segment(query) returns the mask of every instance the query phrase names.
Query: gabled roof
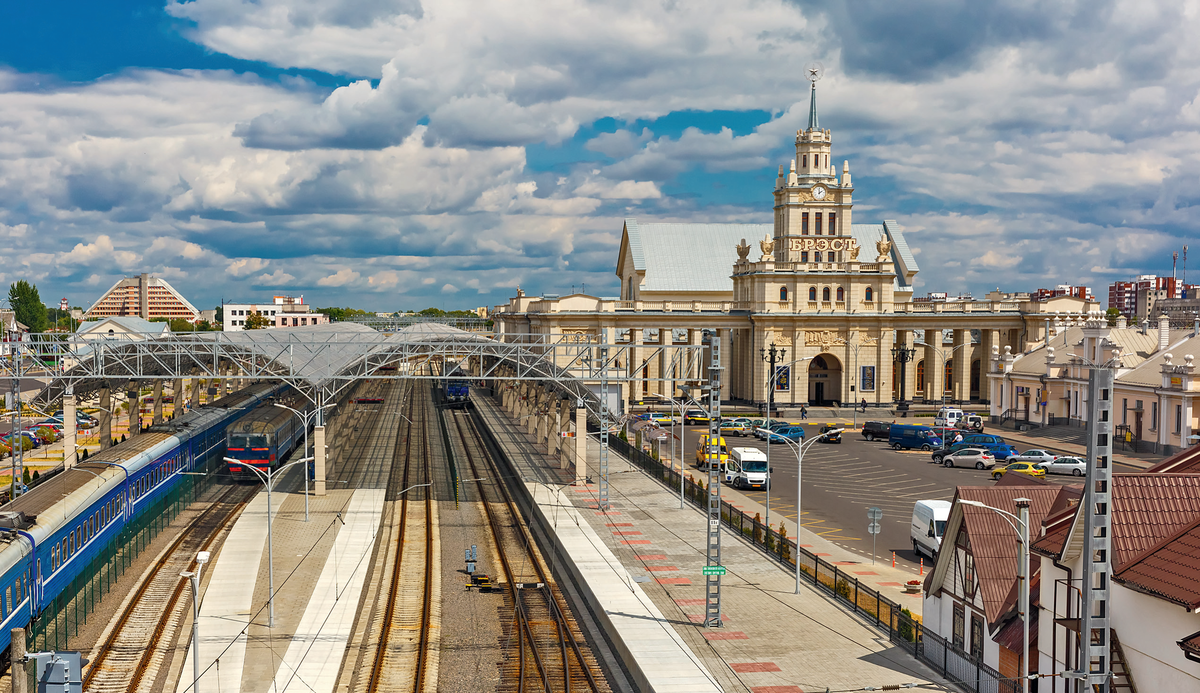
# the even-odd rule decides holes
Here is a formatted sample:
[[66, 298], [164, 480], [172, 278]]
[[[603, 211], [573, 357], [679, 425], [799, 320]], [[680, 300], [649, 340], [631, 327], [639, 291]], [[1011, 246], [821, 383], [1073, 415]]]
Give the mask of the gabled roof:
[[[1172, 352], [1176, 359], [1175, 363], [1182, 363], [1184, 354], [1200, 354], [1200, 337], [1192, 336], [1190, 330], [1171, 330], [1169, 335], [1170, 345], [1167, 349], [1156, 353], [1146, 354], [1145, 359], [1130, 371], [1119, 376], [1119, 382], [1160, 387], [1162, 383], [1162, 366], [1165, 362], [1165, 355]], [[1140, 341], [1153, 339], [1153, 345], [1148, 348], [1152, 353], [1158, 346], [1158, 330], [1151, 330], [1146, 334], [1135, 333]]]
[[139, 317], [131, 316], [111, 316], [89, 321], [80, 322], [76, 330], [76, 334], [84, 334], [93, 332], [99, 329], [103, 331], [105, 323], [114, 323], [120, 326], [128, 332], [135, 333], [147, 333], [158, 334], [167, 332], [170, 328], [167, 322], [152, 322]]
[[1200, 607], [1200, 518], [1126, 563], [1114, 574], [1112, 579], [1133, 589], [1159, 597], [1193, 611]]
[[[1017, 510], [1014, 499], [1023, 497], [1030, 499], [1030, 531], [1038, 527], [1056, 502], [1063, 488], [1056, 485], [1043, 486], [1022, 486], [958, 487], [947, 525], [944, 542], [954, 542], [961, 528], [965, 527], [974, 560], [975, 569], [989, 627], [995, 627], [1002, 616], [1011, 608], [1010, 599], [1016, 579], [1019, 538], [1007, 517], [988, 509], [964, 505], [959, 500], [971, 500], [1016, 514]], [[932, 576], [926, 587], [927, 591], [939, 590], [946, 579], [954, 552], [942, 550], [939, 554]]]
[[1146, 470], [1147, 473], [1200, 473], [1200, 446], [1193, 446], [1183, 450], [1151, 467]]

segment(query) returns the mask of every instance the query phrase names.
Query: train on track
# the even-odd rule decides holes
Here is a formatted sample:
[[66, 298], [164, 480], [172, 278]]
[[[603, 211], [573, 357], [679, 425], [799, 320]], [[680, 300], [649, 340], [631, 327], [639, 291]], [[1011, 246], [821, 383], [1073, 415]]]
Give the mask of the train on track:
[[293, 410], [307, 414], [313, 406], [294, 397], [283, 395], [279, 401], [287, 407], [273, 406], [274, 402], [257, 408], [228, 427], [226, 457], [239, 462], [227, 462], [228, 469], [235, 479], [258, 481], [260, 476], [248, 468], [252, 466], [260, 471], [275, 470], [281, 462], [304, 438], [304, 426], [313, 423], [306, 418], [302, 420]]
[[225, 453], [227, 430], [262, 406], [284, 412], [267, 401], [288, 386], [272, 384], [256, 384], [156, 426], [111, 449], [104, 450], [36, 487], [0, 508], [0, 651], [8, 651], [11, 629], [26, 626], [36, 617], [129, 525], [173, 490], [188, 472], [216, 469]]
[[444, 406], [451, 408], [465, 408], [470, 399], [470, 381], [461, 373], [456, 370], [449, 373], [442, 381], [443, 390], [442, 399]]

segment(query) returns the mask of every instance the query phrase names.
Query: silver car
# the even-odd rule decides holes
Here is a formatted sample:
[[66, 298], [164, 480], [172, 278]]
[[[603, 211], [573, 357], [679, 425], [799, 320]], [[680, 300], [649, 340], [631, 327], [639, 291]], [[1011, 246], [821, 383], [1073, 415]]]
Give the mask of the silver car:
[[1011, 456], [1005, 461], [1010, 462], [1028, 462], [1041, 465], [1047, 465], [1053, 462], [1058, 456], [1045, 450], [1036, 449], [1032, 449], [1015, 456]]
[[946, 455], [942, 459], [942, 464], [947, 467], [974, 467], [978, 469], [989, 469], [995, 466], [996, 460], [993, 454], [988, 450], [976, 448], [965, 448]]
[[1040, 464], [1048, 473], [1059, 474], [1069, 474], [1077, 477], [1081, 477], [1085, 475], [1087, 466], [1085, 460], [1075, 457], [1058, 457], [1053, 462]]

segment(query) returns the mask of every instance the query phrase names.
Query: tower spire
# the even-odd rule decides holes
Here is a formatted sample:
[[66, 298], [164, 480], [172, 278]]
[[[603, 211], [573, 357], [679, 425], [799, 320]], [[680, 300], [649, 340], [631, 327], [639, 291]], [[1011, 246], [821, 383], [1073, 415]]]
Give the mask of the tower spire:
[[810, 112], [808, 125], [808, 129], [820, 129], [819, 126], [816, 99], [816, 83], [815, 79], [812, 83], [811, 91]]

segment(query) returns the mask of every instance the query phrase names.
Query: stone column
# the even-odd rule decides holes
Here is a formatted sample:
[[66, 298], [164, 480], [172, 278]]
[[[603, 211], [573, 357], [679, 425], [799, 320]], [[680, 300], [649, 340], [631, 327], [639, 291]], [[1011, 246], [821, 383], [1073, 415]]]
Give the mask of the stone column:
[[110, 388], [106, 385], [100, 389], [100, 402], [99, 400], [100, 411], [98, 417], [100, 421], [99, 429], [100, 449], [103, 450], [111, 447], [112, 435], [112, 415], [110, 410], [113, 408]]
[[72, 391], [68, 391], [63, 397], [64, 453], [64, 469], [71, 469], [77, 462], [77, 437], [76, 432], [77, 426], [76, 399]]
[[942, 334], [940, 329], [926, 328], [924, 334], [924, 341], [933, 347], [925, 347], [917, 353], [924, 353], [922, 357], [925, 362], [924, 374], [925, 378], [925, 399], [927, 404], [940, 404], [943, 395], [944, 383], [944, 375], [942, 357], [945, 353], [942, 349]]
[[732, 382], [732, 363], [733, 352], [731, 334], [730, 329], [717, 329], [717, 335], [720, 340], [721, 349], [722, 381], [723, 388], [720, 396], [722, 400], [729, 400], [733, 397]]
[[176, 418], [182, 411], [185, 397], [185, 393], [182, 378], [177, 378], [172, 381], [172, 386], [171, 390], [174, 403], [173, 408], [172, 418]]
[[969, 344], [971, 337], [970, 330], [956, 329], [953, 332], [953, 345], [954, 381], [952, 388], [954, 392], [953, 399], [958, 402], [964, 403], [970, 400], [970, 375], [973, 346]]
[[193, 393], [191, 399], [191, 407], [196, 408], [200, 406], [201, 398], [201, 378], [197, 377], [192, 379], [192, 387]]
[[[26, 654], [26, 633], [24, 628], [14, 628], [10, 630], [10, 654], [10, 671], [23, 671]], [[11, 677], [11, 693], [28, 693], [27, 680], [25, 675]]]
[[586, 419], [587, 413], [585, 408], [577, 408], [575, 418], [574, 458], [576, 471], [575, 478], [575, 485], [582, 486], [586, 484], [587, 469], [586, 464], [587, 434]]
[[[789, 402], [795, 407], [809, 402], [809, 367], [812, 360], [808, 360], [790, 364], [791, 388], [791, 393], [777, 393], [776, 401], [779, 402], [782, 397], [787, 397]], [[803, 331], [797, 331], [792, 336], [792, 347], [788, 349], [783, 363], [787, 363], [803, 356], [815, 355], [815, 353], [805, 353]], [[763, 364], [763, 372], [765, 375], [769, 365]], [[761, 355], [756, 351], [754, 356], [758, 357], [761, 364]]]
[[630, 377], [635, 379], [630, 382], [628, 397], [626, 404], [626, 409], [628, 413], [633, 402], [642, 400], [644, 384], [638, 380], [642, 377], [643, 371], [642, 359], [644, 358], [644, 330], [639, 327], [630, 331], [629, 364]]
[[152, 425], [162, 424], [163, 420], [163, 380], [159, 379], [154, 381], [153, 391], [154, 405], [153, 410]]
[[[141, 433], [140, 390], [140, 383], [135, 383], [130, 386], [132, 390], [126, 390], [126, 401], [128, 406], [129, 412], [127, 424], [127, 438], [131, 439]], [[128, 394], [130, 391], [134, 392], [134, 396], [129, 398]]]
[[326, 495], [326, 460], [325, 437], [325, 426], [316, 426], [313, 431], [314, 451], [314, 495], [318, 496], [322, 496]]
[[[916, 377], [917, 363], [922, 352], [921, 348], [917, 347], [913, 356], [913, 360], [904, 365], [904, 376], [905, 382], [903, 388], [897, 387], [897, 391], [903, 389], [904, 397], [911, 401], [916, 394]], [[912, 330], [896, 330], [897, 343], [911, 350], [914, 346], [914, 335]], [[897, 377], [899, 377], [899, 364], [897, 364]]]

